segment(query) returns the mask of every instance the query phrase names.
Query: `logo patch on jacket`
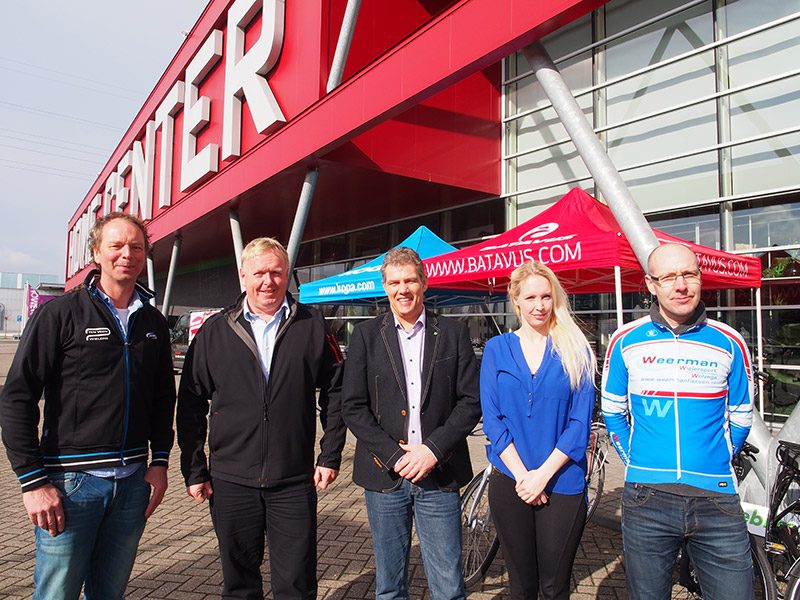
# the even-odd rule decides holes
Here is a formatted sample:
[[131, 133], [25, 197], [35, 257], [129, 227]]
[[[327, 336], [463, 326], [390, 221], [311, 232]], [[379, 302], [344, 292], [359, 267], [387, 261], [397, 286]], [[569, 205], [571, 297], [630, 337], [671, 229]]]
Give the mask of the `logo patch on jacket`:
[[158, 338], [157, 334], [153, 332], [149, 332], [146, 334], [146, 338], [149, 339], [157, 340]]
[[97, 328], [85, 328], [86, 337], [86, 341], [101, 341], [108, 340], [111, 333], [110, 329], [106, 327], [101, 327]]

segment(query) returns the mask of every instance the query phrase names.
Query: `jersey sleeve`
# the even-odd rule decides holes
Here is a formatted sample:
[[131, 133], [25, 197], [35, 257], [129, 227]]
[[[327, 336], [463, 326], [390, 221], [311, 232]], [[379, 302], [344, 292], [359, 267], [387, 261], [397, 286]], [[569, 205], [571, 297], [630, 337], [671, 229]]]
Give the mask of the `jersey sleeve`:
[[601, 392], [601, 405], [603, 417], [611, 440], [616, 450], [625, 464], [629, 464], [629, 450], [631, 431], [629, 420], [628, 391], [628, 371], [622, 355], [622, 337], [619, 332], [613, 336], [608, 348], [604, 362]]
[[736, 334], [732, 336], [732, 354], [733, 358], [728, 378], [728, 408], [731, 442], [735, 453], [739, 451], [747, 438], [752, 425], [753, 413], [753, 399], [754, 389], [752, 364], [749, 351], [741, 336]]

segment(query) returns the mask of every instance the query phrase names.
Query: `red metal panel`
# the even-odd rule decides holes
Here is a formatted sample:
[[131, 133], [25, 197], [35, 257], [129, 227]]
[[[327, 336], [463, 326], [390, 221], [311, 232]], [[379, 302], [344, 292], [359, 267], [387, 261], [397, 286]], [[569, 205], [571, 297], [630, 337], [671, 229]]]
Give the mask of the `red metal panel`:
[[326, 155], [327, 159], [368, 168], [377, 168], [392, 173], [481, 191], [493, 196], [500, 193], [500, 137], [500, 65], [496, 64], [457, 83], [396, 117], [374, 127], [343, 146]]

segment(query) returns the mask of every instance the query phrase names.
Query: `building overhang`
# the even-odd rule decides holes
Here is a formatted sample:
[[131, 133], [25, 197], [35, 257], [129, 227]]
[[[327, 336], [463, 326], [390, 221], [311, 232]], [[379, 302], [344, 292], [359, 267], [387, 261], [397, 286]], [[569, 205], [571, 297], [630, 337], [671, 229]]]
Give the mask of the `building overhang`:
[[[275, 215], [292, 215], [300, 185], [291, 190], [297, 172], [317, 166], [332, 176], [332, 182], [369, 169], [395, 175], [395, 203], [415, 191], [421, 202], [444, 191], [458, 203], [500, 194], [499, 60], [602, 4], [605, 0], [567, 0], [533, 3], [528, 0], [462, 0], [441, 12], [327, 94], [319, 91], [321, 73], [327, 70], [321, 41], [315, 49], [318, 64], [310, 65], [312, 83], [295, 95], [300, 107], [284, 124], [259, 135], [242, 115], [242, 138], [250, 143], [238, 157], [220, 162], [219, 170], [191, 187], [169, 206], [154, 208], [147, 224], [152, 240], [157, 243], [229, 206], [241, 206], [250, 201], [271, 203]], [[225, 27], [227, 11], [235, 1], [212, 1], [137, 116], [112, 157], [70, 221], [69, 260], [77, 260], [76, 230], [88, 225], [86, 217], [103, 213], [109, 183], [136, 143], [142, 144], [149, 123], [198, 55], [218, 27]], [[398, 157], [398, 153], [380, 151], [410, 131], [420, 138], [420, 156]], [[325, 205], [354, 196], [341, 196], [334, 184], [326, 194], [324, 185], [314, 207], [322, 206], [319, 216], [311, 216], [311, 229], [338, 207]], [[445, 122], [440, 115], [454, 113], [447, 136], [431, 144], [424, 131]], [[68, 266], [67, 288], [79, 281], [83, 270]], [[197, 135], [198, 151], [214, 134], [210, 126]], [[299, 16], [320, 29], [323, 16], [312, 12]], [[420, 193], [414, 180], [434, 182], [428, 194]], [[366, 194], [355, 194], [357, 204], [375, 197], [371, 183]], [[459, 110], [475, 103], [486, 108], [476, 114]], [[448, 147], [452, 154], [438, 166], [430, 167]], [[121, 187], [132, 178], [129, 166], [119, 179]], [[176, 137], [182, 124], [180, 110], [175, 121]], [[225, 83], [214, 82], [211, 74], [208, 89]], [[302, 109], [303, 99], [318, 97]], [[269, 200], [286, 195], [284, 202]], [[455, 110], [441, 110], [450, 103]]]

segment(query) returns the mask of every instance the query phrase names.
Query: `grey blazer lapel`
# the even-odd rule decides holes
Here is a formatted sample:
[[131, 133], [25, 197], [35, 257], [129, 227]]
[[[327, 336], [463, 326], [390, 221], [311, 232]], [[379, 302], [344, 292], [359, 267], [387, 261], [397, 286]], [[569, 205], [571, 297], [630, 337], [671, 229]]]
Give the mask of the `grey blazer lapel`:
[[423, 356], [422, 374], [423, 388], [421, 397], [423, 406], [428, 402], [428, 393], [432, 379], [433, 373], [433, 366], [438, 355], [438, 346], [441, 335], [436, 314], [426, 310], [426, 323]]
[[402, 366], [402, 356], [395, 326], [394, 318], [391, 312], [385, 315], [380, 327], [380, 332], [386, 349], [390, 364], [395, 376], [403, 397], [407, 402], [407, 391], [404, 370]]

